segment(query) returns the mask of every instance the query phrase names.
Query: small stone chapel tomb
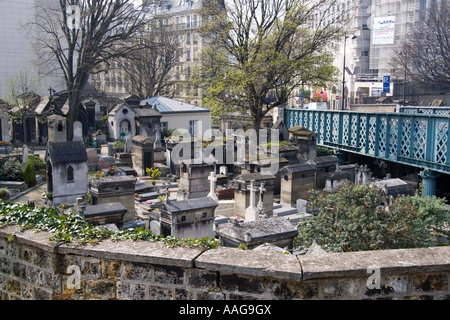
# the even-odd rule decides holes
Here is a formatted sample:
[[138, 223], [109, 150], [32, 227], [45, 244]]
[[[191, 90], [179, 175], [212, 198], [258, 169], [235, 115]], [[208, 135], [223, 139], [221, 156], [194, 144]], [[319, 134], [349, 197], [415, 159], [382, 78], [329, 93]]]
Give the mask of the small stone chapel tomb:
[[53, 193], [53, 205], [57, 206], [63, 203], [70, 204], [75, 204], [78, 198], [88, 193], [88, 174], [87, 155], [84, 143], [79, 141], [63, 142], [54, 142], [48, 141], [46, 157], [47, 167], [47, 191]]

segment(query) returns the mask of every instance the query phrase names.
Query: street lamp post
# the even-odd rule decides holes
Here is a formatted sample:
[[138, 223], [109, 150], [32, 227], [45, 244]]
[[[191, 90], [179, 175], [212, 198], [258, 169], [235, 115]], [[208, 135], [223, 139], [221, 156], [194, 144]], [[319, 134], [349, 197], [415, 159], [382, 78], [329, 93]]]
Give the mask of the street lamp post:
[[407, 72], [407, 57], [406, 53], [400, 52], [399, 51], [399, 55], [403, 58], [404, 74], [403, 89], [403, 106], [406, 106], [406, 90]]
[[[345, 98], [346, 100], [345, 93], [345, 81], [346, 63], [346, 42], [349, 35], [345, 35], [344, 38], [344, 46], [343, 65], [343, 71], [342, 90], [342, 95], [341, 106], [341, 110], [344, 110], [345, 108]], [[352, 40], [357, 38], [357, 36], [353, 35], [352, 38]]]

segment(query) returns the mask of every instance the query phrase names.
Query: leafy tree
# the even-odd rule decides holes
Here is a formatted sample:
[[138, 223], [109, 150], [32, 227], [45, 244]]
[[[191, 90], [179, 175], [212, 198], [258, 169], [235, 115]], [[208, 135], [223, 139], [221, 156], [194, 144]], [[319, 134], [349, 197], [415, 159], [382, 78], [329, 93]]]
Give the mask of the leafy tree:
[[[202, 51], [202, 66], [195, 72], [193, 84], [204, 89], [204, 105], [210, 108], [214, 117], [230, 111], [239, 111], [243, 114], [250, 114], [254, 129], [259, 132], [261, 121], [268, 111], [287, 102], [292, 90], [304, 84], [315, 85], [322, 85], [334, 80], [338, 70], [332, 66], [333, 52], [330, 44], [344, 34], [345, 28], [344, 13], [333, 20], [323, 18], [331, 16], [331, 9], [337, 1], [331, 0], [308, 1], [304, 0], [275, 0], [271, 1], [249, 0], [231, 0], [229, 1], [204, 1], [202, 33], [210, 38], [209, 43]], [[311, 23], [317, 14], [320, 26], [316, 28], [311, 27]]]
[[[67, 118], [67, 134], [68, 140], [72, 140], [73, 134], [73, 124], [77, 121], [81, 99], [81, 91], [92, 74], [104, 71], [103, 67], [108, 66], [111, 61], [126, 56], [136, 49], [133, 45], [131, 40], [145, 23], [145, 17], [141, 6], [135, 6], [134, 0], [81, 0], [77, 1], [71, 0], [60, 0], [56, 6], [42, 5], [37, 7], [36, 19], [30, 25], [34, 35], [36, 49], [40, 52], [38, 64], [46, 67], [53, 72], [57, 72], [63, 76], [69, 97], [69, 110]], [[80, 9], [78, 15], [75, 5]]]
[[314, 241], [328, 251], [341, 252], [390, 249], [428, 247], [437, 244], [431, 232], [432, 230], [441, 230], [449, 226], [450, 220], [449, 212], [444, 208], [444, 199], [433, 197], [423, 197], [419, 194], [387, 199], [382, 195], [382, 190], [376, 187], [362, 186], [356, 186], [349, 183], [340, 188], [336, 194], [326, 195], [315, 190], [310, 192], [311, 207], [317, 212], [317, 216], [302, 222], [300, 234], [296, 240], [296, 244], [302, 246], [309, 246]]

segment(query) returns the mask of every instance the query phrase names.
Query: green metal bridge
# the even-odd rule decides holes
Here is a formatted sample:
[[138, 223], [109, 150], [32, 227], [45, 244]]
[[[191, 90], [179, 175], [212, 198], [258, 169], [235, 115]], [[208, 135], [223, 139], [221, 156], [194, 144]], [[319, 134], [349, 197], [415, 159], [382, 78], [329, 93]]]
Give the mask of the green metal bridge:
[[288, 128], [296, 126], [302, 126], [316, 133], [318, 145], [329, 147], [344, 151], [418, 167], [423, 170], [421, 174], [427, 194], [434, 194], [436, 177], [440, 174], [450, 174], [450, 139], [449, 135], [450, 121], [450, 108], [428, 108], [417, 107], [413, 108], [402, 108], [399, 113], [375, 113], [346, 111], [291, 109], [285, 109], [285, 122]]

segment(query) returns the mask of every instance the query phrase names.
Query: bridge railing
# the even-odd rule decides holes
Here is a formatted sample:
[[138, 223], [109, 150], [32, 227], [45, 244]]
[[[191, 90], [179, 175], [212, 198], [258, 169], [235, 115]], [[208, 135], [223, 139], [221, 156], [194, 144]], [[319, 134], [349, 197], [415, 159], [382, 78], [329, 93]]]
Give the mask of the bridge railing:
[[413, 113], [372, 113], [345, 111], [325, 111], [297, 109], [285, 109], [285, 122], [288, 128], [299, 125], [317, 133], [318, 144], [347, 151], [389, 160], [446, 173], [450, 173], [450, 140], [449, 136], [450, 120], [449, 115], [444, 115]]
[[413, 113], [429, 114], [446, 115], [450, 115], [450, 107], [433, 107], [413, 106], [403, 106], [399, 108], [399, 112], [402, 113], [415, 114]]

